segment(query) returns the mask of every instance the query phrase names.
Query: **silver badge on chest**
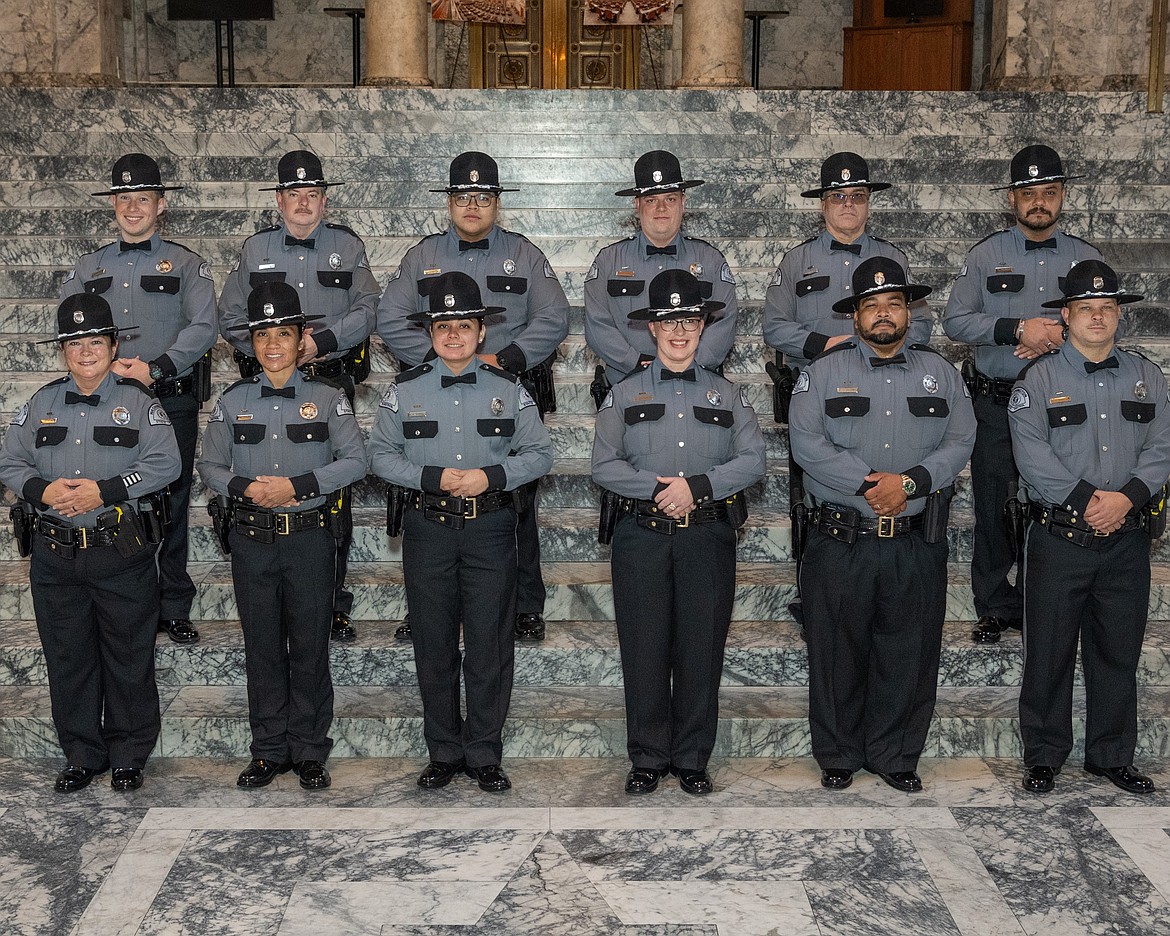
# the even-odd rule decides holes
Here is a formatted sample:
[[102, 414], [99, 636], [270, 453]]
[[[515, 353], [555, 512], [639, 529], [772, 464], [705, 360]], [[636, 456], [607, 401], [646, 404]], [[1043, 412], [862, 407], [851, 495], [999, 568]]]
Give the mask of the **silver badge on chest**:
[[504, 403], [502, 399], [498, 398], [492, 398], [490, 405], [491, 412], [495, 415], [498, 416], [502, 414], [504, 410]]
[[1139, 380], [1135, 384], [1133, 393], [1137, 401], [1145, 401], [1148, 396], [1148, 388], [1144, 381]]
[[709, 389], [706, 394], [707, 401], [713, 406], [719, 406], [722, 402], [721, 396], [717, 390], [713, 389]]
[[928, 374], [923, 377], [922, 382], [924, 390], [928, 393], [933, 394], [938, 391], [938, 380], [932, 375]]
[[111, 418], [117, 425], [124, 426], [128, 425], [131, 419], [131, 415], [128, 409], [122, 406], [116, 406], [111, 413]]
[[338, 253], [335, 252], [330, 254], [328, 261], [330, 268], [334, 270], [340, 270], [342, 266], [342, 256]]
[[510, 276], [515, 273], [516, 267], [515, 261], [509, 258], [503, 261], [503, 269], [505, 274]]

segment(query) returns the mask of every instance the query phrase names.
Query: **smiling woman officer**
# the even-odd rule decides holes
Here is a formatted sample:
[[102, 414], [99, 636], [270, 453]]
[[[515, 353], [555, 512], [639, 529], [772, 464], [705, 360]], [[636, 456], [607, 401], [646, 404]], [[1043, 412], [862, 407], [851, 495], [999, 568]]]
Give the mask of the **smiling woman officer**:
[[66, 793], [82, 789], [112, 765], [112, 788], [123, 792], [141, 787], [143, 769], [160, 731], [159, 700], [154, 675], [154, 648], [159, 609], [158, 578], [150, 540], [157, 544], [162, 526], [144, 523], [141, 510], [158, 519], [160, 503], [150, 497], [180, 475], [180, 458], [172, 427], [163, 408], [143, 385], [111, 373], [120, 335], [107, 302], [98, 295], [80, 294], [66, 298], [57, 309], [58, 337], [69, 373], [39, 389], [14, 417], [0, 449], [0, 480], [23, 500], [13, 511], [22, 555], [31, 548], [30, 579], [35, 615], [48, 669], [53, 719], [67, 763], [56, 779], [55, 790]]

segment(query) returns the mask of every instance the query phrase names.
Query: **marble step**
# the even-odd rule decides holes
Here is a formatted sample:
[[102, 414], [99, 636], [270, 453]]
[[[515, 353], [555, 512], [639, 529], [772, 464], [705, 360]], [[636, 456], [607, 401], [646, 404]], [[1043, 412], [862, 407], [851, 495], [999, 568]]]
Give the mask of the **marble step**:
[[[625, 753], [625, 711], [621, 687], [522, 687], [515, 687], [503, 735], [505, 759], [525, 757], [622, 757]], [[425, 757], [421, 706], [416, 687], [340, 686], [335, 691], [334, 719], [330, 730], [334, 757]], [[809, 757], [810, 751], [806, 688], [725, 687], [720, 693], [720, 717], [714, 757]], [[246, 690], [236, 685], [161, 689], [162, 732], [154, 752], [156, 757], [241, 757], [249, 748]], [[1014, 687], [945, 688], [940, 689], [923, 757], [1019, 757], [1018, 690]], [[50, 716], [47, 686], [0, 686], [0, 757], [59, 757], [59, 749]], [[1169, 688], [1147, 687], [1139, 690], [1137, 758], [1162, 757], [1170, 753]], [[1074, 696], [1074, 750], [1070, 759], [1075, 762], [1083, 757], [1084, 695], [1079, 689]]]

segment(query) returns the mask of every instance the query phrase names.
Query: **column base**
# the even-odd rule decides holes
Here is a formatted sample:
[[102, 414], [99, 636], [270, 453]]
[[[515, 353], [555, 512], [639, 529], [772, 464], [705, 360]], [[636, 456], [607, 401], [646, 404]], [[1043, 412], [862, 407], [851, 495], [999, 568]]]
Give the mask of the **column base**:
[[419, 88], [434, 87], [433, 83], [429, 77], [424, 76], [416, 78], [396, 77], [368, 77], [362, 80], [360, 87], [383, 88]]
[[0, 87], [124, 87], [124, 82], [116, 76], [86, 73], [7, 72], [0, 72]]
[[702, 78], [680, 79], [672, 86], [677, 89], [747, 88], [751, 86], [742, 78], [713, 78]]

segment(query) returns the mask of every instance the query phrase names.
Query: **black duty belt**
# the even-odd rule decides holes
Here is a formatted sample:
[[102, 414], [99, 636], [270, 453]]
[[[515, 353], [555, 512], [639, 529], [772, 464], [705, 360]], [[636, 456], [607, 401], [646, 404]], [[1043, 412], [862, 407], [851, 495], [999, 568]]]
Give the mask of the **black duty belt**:
[[906, 517], [863, 517], [858, 509], [823, 503], [812, 510], [812, 520], [818, 531], [836, 540], [851, 545], [861, 536], [875, 536], [880, 539], [901, 537], [922, 530], [924, 519], [922, 514]]
[[992, 378], [977, 371], [975, 375], [975, 386], [974, 391], [977, 396], [989, 397], [995, 405], [1007, 406], [1011, 395], [1015, 380], [1011, 379]]
[[467, 521], [477, 519], [479, 516], [514, 506], [512, 492], [492, 492], [473, 497], [455, 497], [447, 495], [439, 495], [418, 491], [413, 491], [408, 494], [407, 503], [415, 509], [421, 509], [425, 519], [435, 522], [456, 530], [463, 529]]
[[298, 368], [303, 375], [311, 377], [323, 377], [328, 379], [335, 378], [346, 372], [345, 361], [341, 358], [335, 358], [326, 361], [312, 362]]
[[110, 530], [101, 530], [89, 527], [76, 527], [41, 516], [36, 519], [35, 531], [48, 541], [49, 548], [58, 555], [68, 559], [74, 558], [78, 550], [114, 545], [114, 532]]
[[325, 505], [312, 509], [296, 512], [284, 512], [258, 508], [236, 507], [233, 513], [233, 528], [242, 535], [261, 543], [272, 544], [277, 537], [325, 527], [330, 509]]
[[654, 500], [637, 500], [636, 505], [636, 521], [639, 526], [667, 535], [674, 535], [677, 531], [695, 525], [722, 521], [726, 522], [728, 518], [727, 506], [723, 501], [696, 508], [680, 519], [669, 517]]
[[190, 374], [183, 377], [165, 378], [155, 381], [153, 385], [153, 390], [157, 398], [161, 399], [186, 395], [192, 393], [194, 388], [194, 377]]
[[1031, 519], [1055, 537], [1083, 547], [1090, 547], [1116, 535], [1140, 529], [1147, 529], [1148, 520], [1144, 513], [1138, 516], [1127, 516], [1118, 530], [1111, 533], [1099, 533], [1077, 514], [1049, 505], [1031, 504], [1030, 509]]

